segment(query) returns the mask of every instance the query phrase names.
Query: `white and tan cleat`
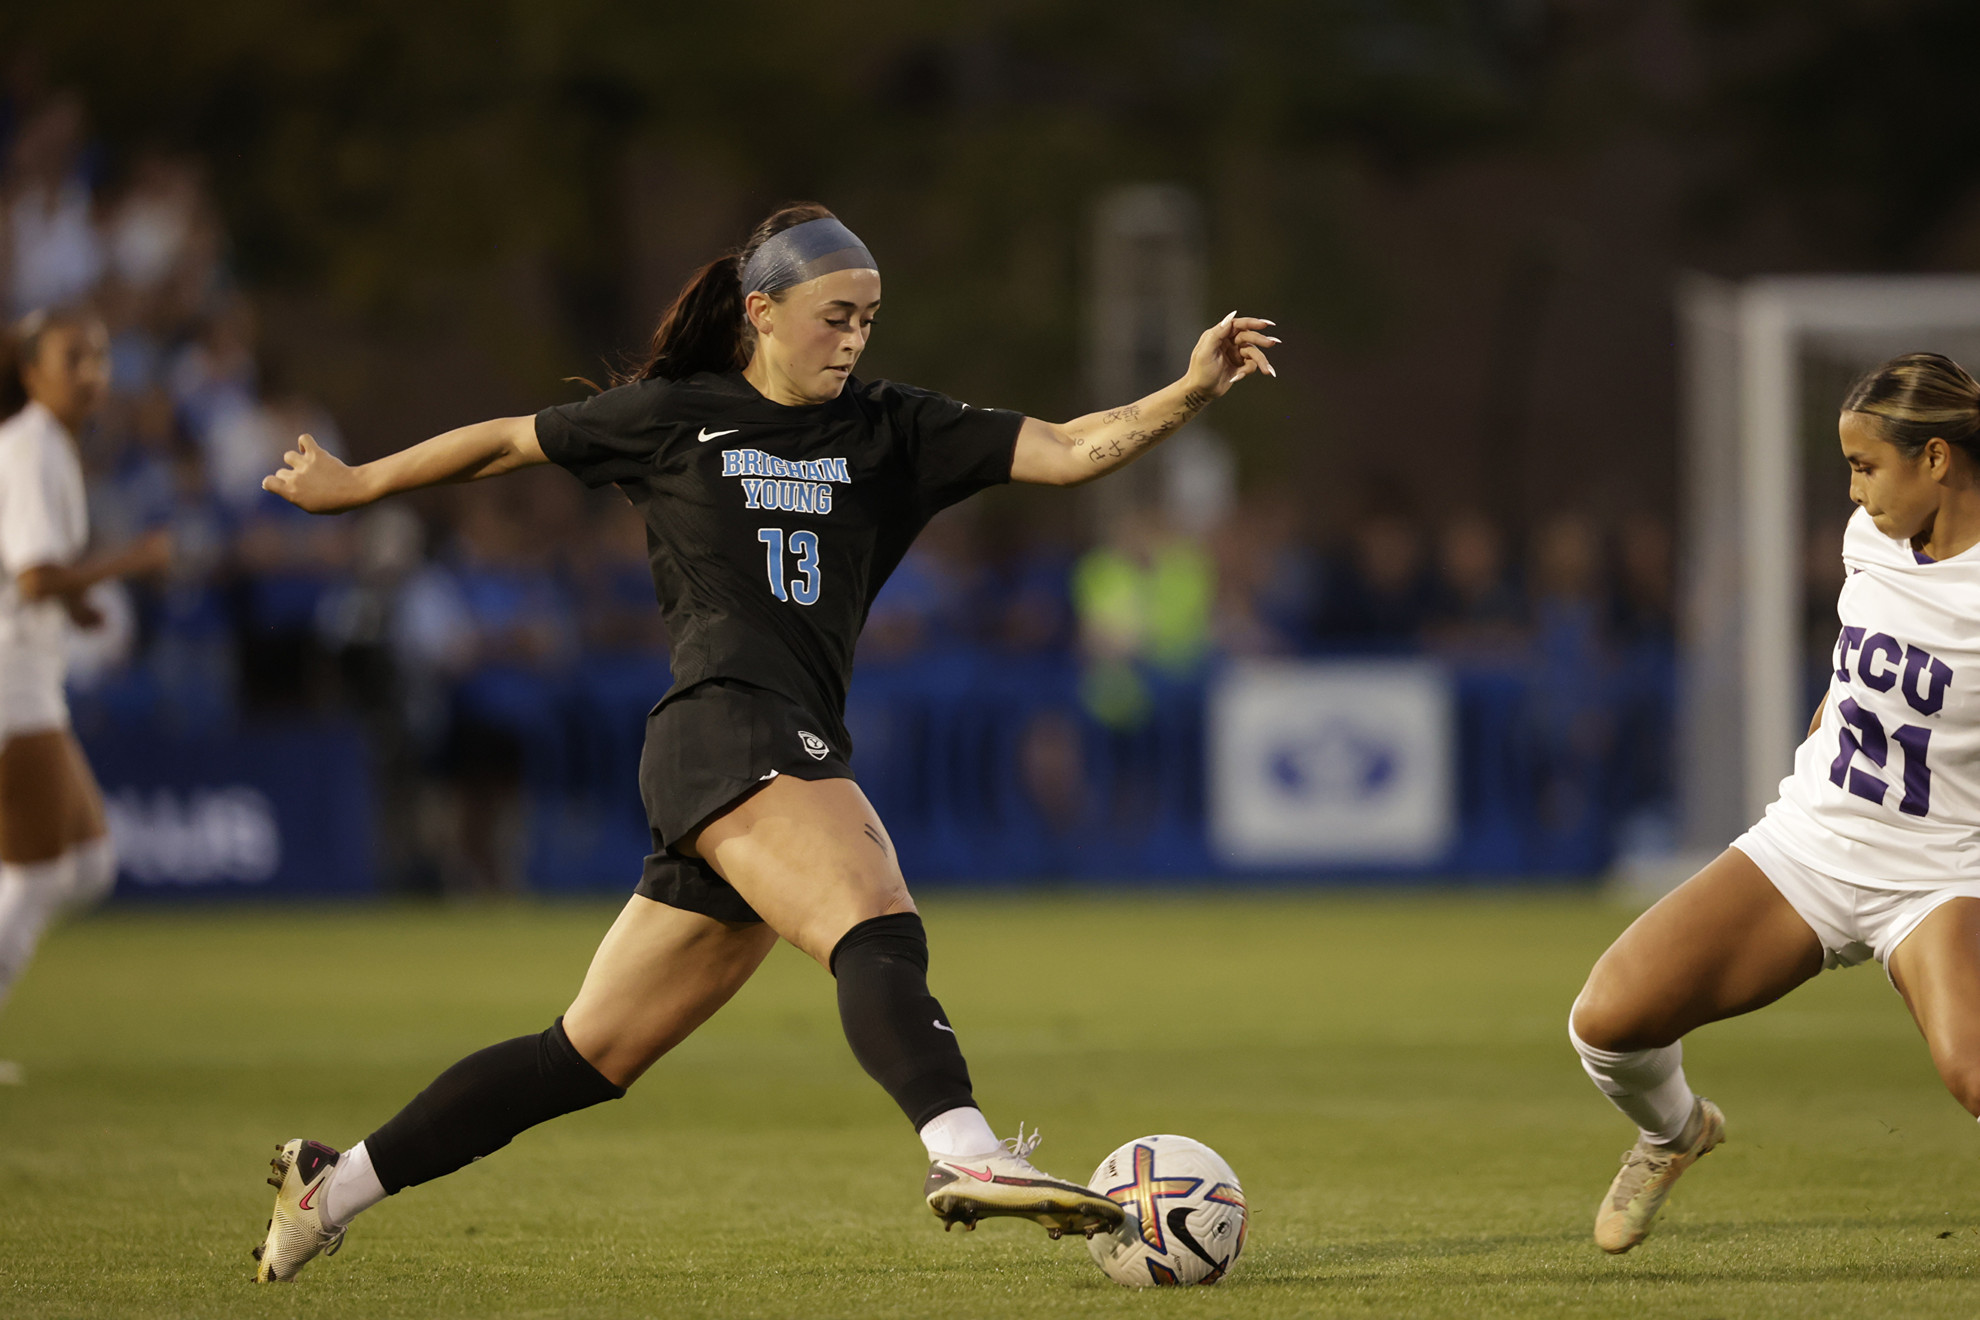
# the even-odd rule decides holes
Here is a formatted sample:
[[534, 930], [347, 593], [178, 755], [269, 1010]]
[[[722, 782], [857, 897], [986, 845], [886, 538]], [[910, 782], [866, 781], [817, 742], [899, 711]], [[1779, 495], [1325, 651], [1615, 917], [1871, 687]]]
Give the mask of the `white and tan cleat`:
[[293, 1280], [304, 1264], [320, 1254], [334, 1255], [343, 1243], [344, 1230], [331, 1228], [324, 1222], [323, 1194], [340, 1157], [340, 1152], [320, 1142], [295, 1138], [280, 1146], [270, 1165], [274, 1173], [267, 1181], [278, 1190], [264, 1243], [252, 1252], [258, 1263], [256, 1282], [284, 1282]]
[[1622, 1156], [1622, 1167], [1598, 1207], [1594, 1234], [1596, 1242], [1607, 1253], [1622, 1254], [1645, 1240], [1677, 1179], [1695, 1162], [1724, 1141], [1725, 1129], [1723, 1114], [1715, 1104], [1699, 1097], [1678, 1143], [1670, 1147], [1655, 1146], [1641, 1140]]
[[1118, 1204], [1082, 1185], [1053, 1178], [1032, 1166], [1027, 1159], [1041, 1141], [1036, 1131], [1026, 1138], [1020, 1125], [1019, 1137], [1005, 1140], [1002, 1151], [966, 1160], [939, 1159], [931, 1162], [924, 1190], [929, 1207], [948, 1229], [959, 1223], [967, 1230], [973, 1230], [979, 1220], [998, 1216], [1027, 1218], [1044, 1226], [1054, 1240], [1071, 1231], [1090, 1238], [1099, 1232], [1111, 1232], [1122, 1224], [1126, 1216]]

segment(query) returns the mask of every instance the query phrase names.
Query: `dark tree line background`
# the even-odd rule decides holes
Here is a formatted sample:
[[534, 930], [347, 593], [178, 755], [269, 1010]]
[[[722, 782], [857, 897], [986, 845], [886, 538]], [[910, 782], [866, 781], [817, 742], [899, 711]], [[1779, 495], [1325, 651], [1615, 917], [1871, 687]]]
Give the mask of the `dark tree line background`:
[[1289, 331], [1280, 387], [1246, 391], [1219, 414], [1250, 480], [1303, 481], [1319, 517], [1378, 483], [1403, 485], [1432, 506], [1485, 497], [1516, 518], [1563, 499], [1670, 507], [1675, 456], [1670, 287], [1679, 270], [1972, 268], [1980, 264], [1979, 8], [1963, 0], [1268, 0], [1240, 7], [1017, 0], [970, 4], [671, 6], [604, 0], [493, 4], [453, 0], [212, 0], [202, 5], [77, 0], [11, 9], [0, 23], [18, 93], [38, 82], [84, 93], [112, 175], [128, 154], [154, 144], [195, 150], [207, 164], [270, 348], [342, 417], [359, 453], [395, 446], [469, 417], [541, 405], [636, 341], [680, 278], [779, 200], [816, 197], [837, 208], [884, 258], [890, 298], [870, 367], [986, 402], [1063, 415], [1084, 407], [1078, 353], [1085, 229], [1094, 197], [1113, 183], [1180, 182], [1204, 199], [1212, 238], [1209, 318], [1238, 303], [1273, 316]]

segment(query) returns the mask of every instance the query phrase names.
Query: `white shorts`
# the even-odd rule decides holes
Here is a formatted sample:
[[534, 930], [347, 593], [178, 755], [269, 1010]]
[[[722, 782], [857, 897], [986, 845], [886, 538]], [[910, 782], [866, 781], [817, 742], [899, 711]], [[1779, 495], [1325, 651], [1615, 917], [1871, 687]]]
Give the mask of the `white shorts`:
[[0, 743], [15, 736], [68, 728], [70, 721], [64, 684], [64, 666], [59, 659], [51, 661], [27, 648], [0, 648]]
[[1857, 965], [1873, 958], [1887, 969], [1890, 957], [1905, 938], [1937, 907], [1955, 898], [1980, 898], [1980, 880], [1954, 880], [1930, 889], [1883, 889], [1866, 887], [1837, 879], [1791, 858], [1769, 837], [1778, 826], [1769, 816], [1735, 840], [1731, 846], [1751, 859], [1815, 933], [1824, 948], [1824, 970]]

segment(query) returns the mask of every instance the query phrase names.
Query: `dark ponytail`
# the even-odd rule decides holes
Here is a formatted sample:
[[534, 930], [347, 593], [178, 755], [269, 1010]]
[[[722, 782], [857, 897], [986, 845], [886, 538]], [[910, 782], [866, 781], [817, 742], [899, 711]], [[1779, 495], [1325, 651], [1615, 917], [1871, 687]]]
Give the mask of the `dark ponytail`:
[[621, 385], [652, 378], [679, 380], [701, 372], [727, 372], [745, 368], [754, 350], [754, 334], [745, 317], [740, 272], [754, 252], [776, 234], [808, 221], [833, 217], [831, 210], [811, 202], [782, 207], [756, 227], [744, 247], [707, 263], [687, 282], [664, 312], [641, 361], [613, 374], [612, 384]]
[[1980, 382], [1950, 358], [1934, 353], [1907, 353], [1862, 376], [1851, 388], [1841, 409], [1878, 418], [1880, 434], [1907, 458], [1915, 458], [1932, 438], [1941, 438], [1980, 461]]

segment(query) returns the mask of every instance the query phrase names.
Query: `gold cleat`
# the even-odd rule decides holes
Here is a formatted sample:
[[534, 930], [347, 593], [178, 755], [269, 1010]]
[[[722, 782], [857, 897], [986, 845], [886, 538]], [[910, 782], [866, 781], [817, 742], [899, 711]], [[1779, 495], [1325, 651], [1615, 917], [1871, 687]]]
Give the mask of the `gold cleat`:
[[296, 1139], [277, 1147], [277, 1156], [269, 1162], [273, 1174], [266, 1181], [278, 1191], [263, 1243], [251, 1252], [257, 1262], [256, 1282], [284, 1282], [293, 1280], [304, 1264], [320, 1254], [334, 1255], [343, 1244], [344, 1230], [330, 1227], [323, 1218], [322, 1197], [341, 1153], [320, 1142]]
[[1714, 1103], [1699, 1097], [1678, 1143], [1668, 1148], [1652, 1145], [1641, 1139], [1622, 1158], [1622, 1166], [1598, 1208], [1595, 1227], [1595, 1243], [1611, 1255], [1625, 1253], [1645, 1239], [1676, 1181], [1692, 1164], [1723, 1142], [1725, 1133], [1724, 1116]]
[[997, 1216], [1027, 1218], [1043, 1226], [1055, 1241], [1071, 1231], [1090, 1238], [1097, 1232], [1116, 1230], [1126, 1217], [1119, 1205], [1081, 1185], [1052, 1178], [1032, 1166], [1027, 1158], [1040, 1142], [1036, 1131], [1027, 1138], [1020, 1127], [1019, 1137], [1005, 1141], [1002, 1151], [968, 1160], [937, 1159], [931, 1163], [924, 1191], [931, 1210], [942, 1221], [946, 1230], [958, 1224], [971, 1232], [981, 1219]]

